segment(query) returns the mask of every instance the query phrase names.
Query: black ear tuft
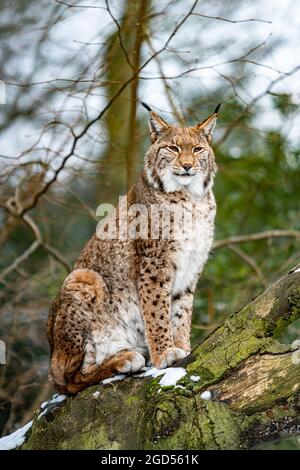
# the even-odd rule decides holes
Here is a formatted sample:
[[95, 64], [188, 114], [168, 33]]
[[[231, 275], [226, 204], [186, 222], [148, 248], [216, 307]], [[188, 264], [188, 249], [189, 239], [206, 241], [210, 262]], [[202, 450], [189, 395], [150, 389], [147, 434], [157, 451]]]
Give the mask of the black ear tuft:
[[223, 103], [219, 103], [216, 108], [214, 112], [215, 113], [217, 114], [218, 113], [220, 108], [222, 104]]
[[150, 106], [143, 102], [141, 102], [141, 104], [147, 111], [151, 112], [152, 110], [150, 107]]

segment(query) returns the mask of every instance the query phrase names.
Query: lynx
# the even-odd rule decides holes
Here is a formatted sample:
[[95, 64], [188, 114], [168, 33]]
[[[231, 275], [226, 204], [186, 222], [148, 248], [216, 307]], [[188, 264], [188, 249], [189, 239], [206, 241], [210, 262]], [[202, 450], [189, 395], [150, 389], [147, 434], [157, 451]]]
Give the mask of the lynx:
[[[171, 222], [169, 236], [164, 236], [160, 227], [156, 233], [156, 237], [146, 236], [101, 238], [96, 232], [85, 246], [72, 271], [66, 278], [50, 310], [46, 328], [51, 350], [51, 363], [48, 376], [61, 393], [73, 394], [104, 379], [120, 373], [135, 373], [149, 363], [158, 368], [167, 368], [190, 353], [190, 335], [193, 297], [197, 281], [209, 254], [213, 238], [216, 204], [212, 190], [216, 168], [211, 142], [219, 107], [208, 118], [192, 127], [179, 127], [169, 124], [144, 104], [149, 112], [149, 124], [152, 143], [145, 155], [144, 168], [136, 184], [127, 194], [127, 207], [163, 208], [171, 213], [173, 208], [182, 208], [184, 214], [190, 212], [193, 222], [192, 229], [187, 231], [183, 237], [175, 237]], [[147, 227], [155, 224], [150, 211]], [[114, 216], [120, 222], [120, 207], [117, 207]]]

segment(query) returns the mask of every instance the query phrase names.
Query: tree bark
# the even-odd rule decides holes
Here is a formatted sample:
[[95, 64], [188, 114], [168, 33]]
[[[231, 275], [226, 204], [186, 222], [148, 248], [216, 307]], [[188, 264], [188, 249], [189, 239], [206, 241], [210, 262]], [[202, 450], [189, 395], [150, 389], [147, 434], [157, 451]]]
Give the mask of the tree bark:
[[[284, 277], [239, 311], [228, 317], [225, 322], [192, 351], [189, 356], [175, 366], [185, 367], [187, 374], [178, 382], [181, 386], [162, 387], [159, 383], [161, 377], [129, 377], [123, 380], [91, 387], [59, 404], [49, 408], [47, 413], [40, 418], [36, 415], [32, 428], [27, 434], [23, 449], [232, 449], [247, 449], [275, 439], [285, 434], [290, 435], [300, 434], [300, 351], [289, 345], [279, 343], [275, 338], [291, 323], [300, 317], [300, 268]], [[200, 380], [194, 381], [193, 375], [199, 376]], [[210, 395], [210, 399], [202, 399]], [[97, 391], [101, 393], [93, 395]]]
[[[108, 145], [104, 157], [100, 162], [100, 172], [105, 174], [110, 186], [110, 194], [115, 195], [126, 193], [135, 181], [138, 169], [142, 162], [137, 159], [140, 144], [138, 126], [136, 115], [138, 100], [139, 77], [136, 77], [109, 108], [105, 118], [106, 138]], [[115, 32], [107, 39], [107, 47], [103, 63], [107, 64], [105, 89], [107, 94], [107, 101], [115, 95], [121, 84], [137, 73], [140, 65], [143, 44], [147, 37], [147, 29], [149, 25], [149, 14], [151, 7], [151, 0], [133, 0], [124, 3], [124, 9], [122, 17]], [[104, 194], [107, 198], [107, 189]]]

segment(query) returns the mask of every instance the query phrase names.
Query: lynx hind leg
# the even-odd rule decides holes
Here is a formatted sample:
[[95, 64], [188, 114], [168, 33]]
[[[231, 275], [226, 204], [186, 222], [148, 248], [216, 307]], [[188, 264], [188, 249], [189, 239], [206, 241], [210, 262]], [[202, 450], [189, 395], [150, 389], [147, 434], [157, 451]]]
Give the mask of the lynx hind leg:
[[68, 393], [67, 386], [68, 381], [75, 375], [82, 365], [83, 355], [81, 354], [70, 355], [62, 351], [55, 351], [52, 356], [51, 363], [48, 376], [50, 381], [57, 389], [61, 393]]
[[64, 282], [62, 287], [62, 291], [69, 294], [72, 294], [75, 300], [87, 303], [89, 305], [95, 303], [101, 305], [107, 289], [105, 284], [100, 274], [92, 270], [88, 269], [76, 269], [68, 275]]
[[53, 351], [51, 359], [51, 364], [49, 372], [49, 377], [59, 391], [64, 392], [67, 384], [78, 371], [82, 367], [85, 355], [85, 337], [86, 333], [91, 327], [91, 321], [94, 313], [98, 312], [101, 307], [106, 290], [105, 284], [101, 276], [97, 273], [88, 269], [77, 269], [70, 273], [65, 280], [60, 293], [60, 298], [56, 307], [57, 308], [51, 338], [52, 347]]
[[137, 352], [135, 352], [124, 350], [111, 357], [105, 359], [101, 365], [94, 364], [87, 367], [83, 370], [78, 371], [72, 379], [67, 383], [66, 388], [67, 393], [74, 394], [82, 390], [87, 387], [98, 383], [102, 380], [109, 378], [119, 373], [132, 373], [141, 369], [145, 364], [145, 360], [143, 356]]

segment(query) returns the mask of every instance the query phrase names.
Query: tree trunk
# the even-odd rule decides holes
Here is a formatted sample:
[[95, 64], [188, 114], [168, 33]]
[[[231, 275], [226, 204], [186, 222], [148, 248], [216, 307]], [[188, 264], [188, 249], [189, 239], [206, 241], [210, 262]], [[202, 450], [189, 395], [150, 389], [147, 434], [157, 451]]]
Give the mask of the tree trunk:
[[[136, 117], [138, 95], [139, 77], [136, 77], [110, 107], [105, 117], [106, 137], [108, 144], [105, 154], [104, 159], [100, 161], [100, 172], [105, 175], [110, 187], [110, 193], [114, 196], [125, 193], [132, 186], [136, 179], [138, 169], [142, 162], [138, 160], [138, 152], [141, 142], [138, 135], [138, 125]], [[149, 22], [149, 13], [151, 6], [151, 0], [133, 0], [124, 3], [124, 11], [117, 30], [107, 40], [107, 48], [103, 62], [107, 65], [105, 87], [108, 101], [112, 98], [123, 83], [138, 72], [141, 60], [142, 47], [147, 37], [147, 30]], [[101, 196], [103, 188], [98, 188]], [[104, 193], [107, 198], [107, 187]]]
[[36, 415], [32, 428], [27, 434], [23, 449], [227, 449], [252, 448], [264, 442], [269, 442], [285, 433], [290, 436], [300, 434], [300, 351], [289, 345], [281, 344], [274, 339], [289, 324], [300, 317], [300, 268], [278, 281], [240, 311], [228, 317], [226, 321], [192, 351], [189, 356], [175, 366], [186, 368], [187, 374], [174, 386], [162, 387], [159, 383], [161, 377], [131, 377], [104, 385], [93, 386], [77, 395], [49, 408], [46, 414], [38, 419]]

